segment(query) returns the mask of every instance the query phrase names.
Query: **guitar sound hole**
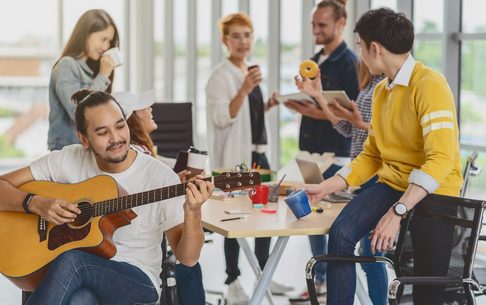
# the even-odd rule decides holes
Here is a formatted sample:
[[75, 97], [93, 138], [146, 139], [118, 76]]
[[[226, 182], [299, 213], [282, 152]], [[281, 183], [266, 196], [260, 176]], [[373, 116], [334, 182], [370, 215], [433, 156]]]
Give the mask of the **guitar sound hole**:
[[90, 221], [94, 214], [94, 209], [91, 203], [87, 202], [80, 202], [79, 204], [78, 202], [78, 207], [81, 211], [81, 214], [78, 214], [74, 221], [75, 222], [70, 223], [70, 226], [73, 227], [78, 228], [83, 226]]

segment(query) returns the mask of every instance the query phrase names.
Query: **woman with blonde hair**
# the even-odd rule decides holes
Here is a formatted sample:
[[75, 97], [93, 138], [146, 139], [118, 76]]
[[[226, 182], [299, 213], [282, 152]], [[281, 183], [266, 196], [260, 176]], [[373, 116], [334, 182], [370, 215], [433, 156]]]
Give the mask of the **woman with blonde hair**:
[[[268, 121], [264, 114], [279, 103], [273, 98], [278, 92], [274, 93], [271, 98], [265, 101], [260, 85], [263, 79], [259, 67], [246, 61], [251, 52], [253, 45], [253, 26], [249, 17], [241, 12], [225, 17], [220, 23], [223, 44], [228, 48], [229, 56], [214, 68], [206, 86], [207, 117], [208, 131], [208, 148], [210, 155], [211, 169], [226, 168], [232, 168], [243, 162], [250, 166], [254, 164], [263, 169], [270, 169], [266, 154], [270, 137], [269, 132]], [[236, 239], [225, 238], [225, 245], [226, 271], [228, 277], [225, 283], [229, 285], [227, 300], [229, 304], [247, 304], [249, 299], [242, 289], [237, 279], [241, 272], [238, 267], [239, 253], [239, 246]], [[269, 249], [271, 238], [255, 238], [255, 253], [262, 270], [269, 256]], [[290, 289], [271, 281], [270, 288], [273, 294], [282, 294]]]

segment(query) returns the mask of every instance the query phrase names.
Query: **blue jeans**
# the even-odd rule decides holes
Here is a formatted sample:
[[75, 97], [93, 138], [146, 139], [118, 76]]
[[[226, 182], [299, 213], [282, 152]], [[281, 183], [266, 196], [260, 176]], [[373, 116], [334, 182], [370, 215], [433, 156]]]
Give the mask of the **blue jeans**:
[[[403, 192], [397, 191], [383, 183], [378, 183], [363, 192], [347, 204], [333, 224], [330, 229], [328, 251], [332, 255], [354, 255], [356, 244], [360, 240], [374, 228], [382, 217], [393, 205], [402, 196]], [[356, 287], [356, 269], [355, 264], [333, 263], [328, 263], [327, 278], [328, 287], [327, 302], [328, 305], [342, 304], [353, 304]]]
[[[388, 283], [388, 279], [386, 269], [386, 264], [378, 262], [373, 264], [367, 263], [362, 263], [361, 266], [363, 270], [366, 274], [368, 287], [368, 293], [373, 304], [374, 305], [386, 305], [388, 302], [387, 297]], [[371, 237], [371, 233], [368, 233], [361, 239], [360, 244], [360, 256], [379, 256], [383, 257], [385, 255], [385, 251], [381, 252], [375, 252], [375, 254], [371, 254], [371, 240], [367, 238]]]
[[54, 260], [46, 275], [28, 300], [27, 305], [65, 305], [94, 305], [101, 304], [105, 305], [140, 304], [156, 304], [159, 297], [156, 289], [147, 275], [138, 268], [130, 264], [104, 259], [91, 254], [75, 250], [71, 250], [63, 253]]
[[203, 287], [202, 278], [202, 274], [199, 262], [195, 266], [191, 267], [186, 266], [182, 264], [176, 264], [176, 278], [177, 282], [178, 294], [179, 305], [205, 305], [205, 292]]
[[[328, 240], [327, 235], [309, 235], [309, 240], [311, 248], [312, 254], [314, 256], [327, 254]], [[316, 265], [315, 272], [315, 278], [317, 284], [326, 284], [327, 263], [320, 263]], [[326, 179], [333, 177], [337, 171], [338, 171], [343, 167], [333, 164], [323, 173], [323, 178]]]

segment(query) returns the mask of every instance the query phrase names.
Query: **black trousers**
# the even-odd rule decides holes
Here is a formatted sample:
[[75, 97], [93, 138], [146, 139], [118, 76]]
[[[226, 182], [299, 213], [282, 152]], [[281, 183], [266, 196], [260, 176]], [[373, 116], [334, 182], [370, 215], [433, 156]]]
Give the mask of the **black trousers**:
[[[238, 266], [239, 260], [239, 251], [240, 247], [236, 239], [232, 238], [225, 238], [224, 244], [224, 248], [226, 263], [226, 268], [227, 278], [224, 284], [230, 284], [241, 274]], [[271, 241], [271, 237], [265, 237], [263, 238], [255, 238], [255, 254], [262, 270], [267, 262], [269, 255], [269, 250]], [[267, 159], [264, 153], [260, 154], [252, 152], [252, 161], [250, 165], [252, 167], [254, 162], [256, 165], [263, 169], [269, 169], [270, 167]]]

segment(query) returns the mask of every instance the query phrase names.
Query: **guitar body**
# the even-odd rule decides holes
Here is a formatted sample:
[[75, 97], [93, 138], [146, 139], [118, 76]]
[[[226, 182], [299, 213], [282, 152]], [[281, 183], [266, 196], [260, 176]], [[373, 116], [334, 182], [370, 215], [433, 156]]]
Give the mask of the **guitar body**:
[[[25, 291], [33, 291], [43, 278], [53, 260], [62, 253], [74, 249], [88, 252], [107, 259], [113, 257], [116, 253], [116, 248], [112, 240], [112, 236], [115, 230], [130, 223], [137, 216], [130, 208], [119, 212], [103, 216], [89, 218], [85, 223], [72, 227], [65, 224], [58, 226], [48, 223], [46, 240], [40, 241], [38, 230], [39, 215], [13, 212], [0, 212], [0, 240], [3, 244], [0, 248], [0, 272], [19, 288]], [[73, 203], [86, 205], [96, 202], [116, 198], [126, 192], [117, 185], [116, 181], [109, 176], [98, 176], [76, 184], [66, 184], [44, 181], [34, 181], [21, 185], [18, 189], [50, 199], [62, 199]]]

